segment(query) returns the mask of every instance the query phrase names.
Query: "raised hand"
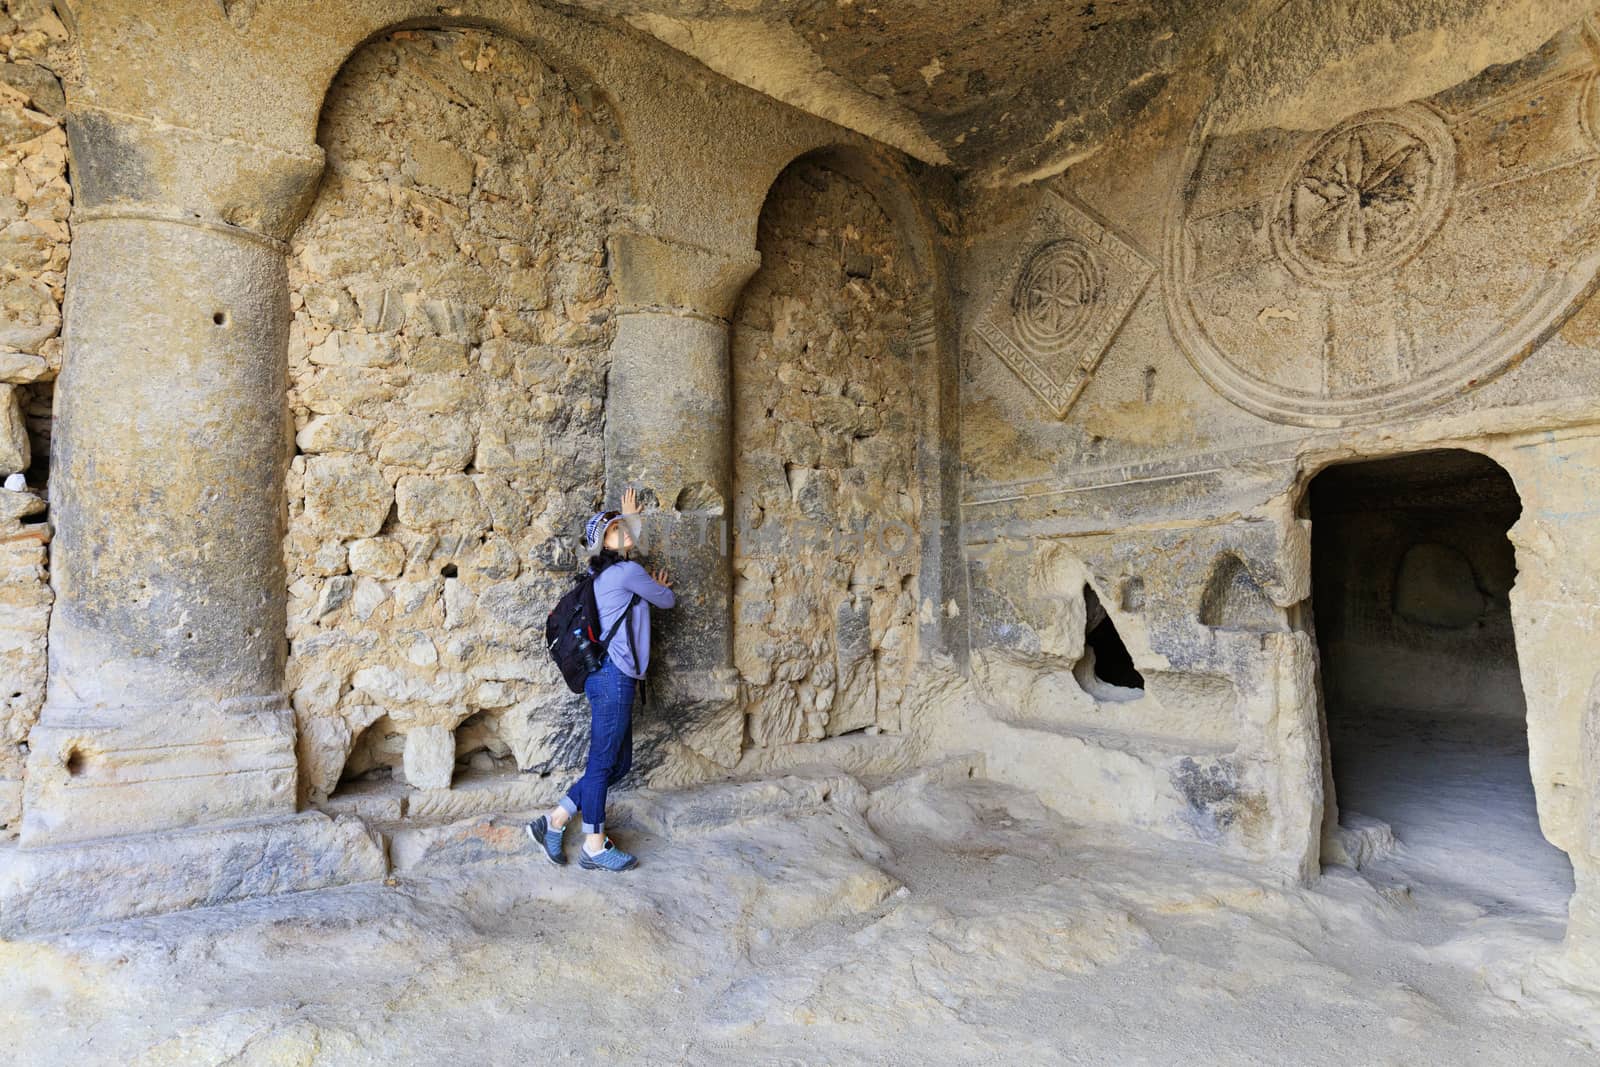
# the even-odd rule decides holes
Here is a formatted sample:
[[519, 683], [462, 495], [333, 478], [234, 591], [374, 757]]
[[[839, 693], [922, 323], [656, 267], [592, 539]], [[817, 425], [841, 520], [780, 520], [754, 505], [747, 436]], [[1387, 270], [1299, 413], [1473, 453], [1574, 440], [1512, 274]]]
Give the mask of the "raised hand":
[[633, 486], [623, 490], [621, 501], [621, 512], [626, 515], [640, 514], [641, 510], [638, 504], [638, 492]]

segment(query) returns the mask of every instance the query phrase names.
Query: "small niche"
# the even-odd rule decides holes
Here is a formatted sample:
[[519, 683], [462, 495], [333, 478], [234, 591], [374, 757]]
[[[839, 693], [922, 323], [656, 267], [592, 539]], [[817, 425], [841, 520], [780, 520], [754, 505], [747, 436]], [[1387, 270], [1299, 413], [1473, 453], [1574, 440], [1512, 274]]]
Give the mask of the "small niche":
[[1091, 587], [1085, 584], [1086, 632], [1084, 655], [1073, 671], [1083, 689], [1099, 700], [1136, 700], [1145, 688], [1145, 683], [1112, 619]]
[[1202, 595], [1199, 617], [1202, 625], [1219, 630], [1253, 633], [1269, 633], [1285, 629], [1280, 612], [1250, 574], [1242, 560], [1229, 551], [1218, 557]]

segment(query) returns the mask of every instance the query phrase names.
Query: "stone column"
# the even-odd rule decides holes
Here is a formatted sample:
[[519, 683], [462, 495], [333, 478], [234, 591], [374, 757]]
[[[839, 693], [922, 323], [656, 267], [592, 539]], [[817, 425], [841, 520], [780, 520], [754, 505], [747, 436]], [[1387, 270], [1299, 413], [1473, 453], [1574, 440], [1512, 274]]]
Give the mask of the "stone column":
[[285, 408], [288, 295], [284, 243], [311, 200], [322, 165], [320, 149], [296, 155], [82, 107], [68, 119], [76, 200], [51, 470], [52, 574], [56, 602], [49, 633], [49, 682], [45, 708], [31, 736], [21, 841], [27, 847], [290, 813], [295, 809], [294, 723], [284, 692], [285, 586], [282, 556], [284, 472], [289, 453]]
[[624, 486], [639, 486], [652, 492], [662, 508], [646, 526], [646, 546], [673, 571], [679, 607], [658, 617], [660, 638], [651, 653], [666, 700], [681, 707], [726, 705], [735, 695], [732, 649], [731, 504], [732, 435], [729, 354], [729, 317], [742, 288], [761, 262], [757, 251], [729, 254], [640, 234], [620, 234], [610, 240], [612, 276], [618, 290], [619, 308], [608, 388], [605, 436], [609, 500], [617, 500]]

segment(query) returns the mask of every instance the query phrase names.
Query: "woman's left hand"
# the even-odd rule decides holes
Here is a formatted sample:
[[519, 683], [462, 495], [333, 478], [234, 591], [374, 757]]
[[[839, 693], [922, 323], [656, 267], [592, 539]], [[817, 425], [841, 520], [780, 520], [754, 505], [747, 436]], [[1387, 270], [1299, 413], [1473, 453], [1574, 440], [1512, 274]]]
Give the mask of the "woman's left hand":
[[621, 512], [625, 515], [633, 515], [641, 513], [641, 509], [638, 504], [638, 494], [636, 488], [630, 487], [624, 490], [621, 500]]

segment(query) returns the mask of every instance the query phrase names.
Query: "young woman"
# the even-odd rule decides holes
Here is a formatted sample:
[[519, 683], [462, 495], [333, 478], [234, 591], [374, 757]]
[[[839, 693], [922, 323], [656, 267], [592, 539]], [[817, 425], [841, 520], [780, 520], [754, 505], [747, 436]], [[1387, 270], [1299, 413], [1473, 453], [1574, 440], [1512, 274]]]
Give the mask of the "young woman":
[[630, 488], [623, 493], [622, 511], [602, 511], [591, 518], [585, 528], [586, 547], [595, 554], [589, 562], [602, 633], [608, 632], [637, 596], [643, 600], [615, 630], [604, 666], [587, 679], [585, 690], [591, 709], [591, 738], [585, 772], [554, 809], [527, 825], [527, 832], [554, 864], [564, 864], [563, 833], [573, 816], [581, 812], [585, 839], [580, 849], [580, 865], [587, 870], [624, 871], [636, 866], [637, 858], [617, 848], [604, 833], [606, 791], [630, 771], [632, 755], [631, 712], [638, 680], [644, 677], [648, 664], [650, 643], [650, 607], [672, 608], [676, 601], [664, 568], [652, 575], [628, 557], [635, 544], [629, 521], [639, 513], [636, 492]]

